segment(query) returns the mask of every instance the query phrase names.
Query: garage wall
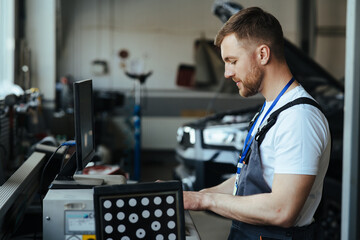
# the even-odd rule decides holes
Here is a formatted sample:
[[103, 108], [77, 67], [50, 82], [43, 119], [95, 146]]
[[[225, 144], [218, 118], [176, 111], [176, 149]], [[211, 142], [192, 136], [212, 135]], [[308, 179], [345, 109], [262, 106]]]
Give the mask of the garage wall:
[[[117, 52], [121, 49], [128, 49], [130, 53], [130, 60], [144, 60], [145, 71], [153, 69], [154, 73], [149, 79], [147, 86], [149, 90], [174, 90], [182, 92], [187, 90], [177, 87], [175, 83], [177, 68], [180, 63], [194, 63], [194, 40], [204, 36], [209, 39], [213, 38], [221, 25], [220, 20], [210, 12], [214, 0], [199, 0], [195, 1], [187, 0], [178, 1], [174, 0], [123, 0], [119, 1], [115, 0], [34, 0], [26, 3], [26, 38], [32, 53], [31, 65], [33, 85], [40, 88], [47, 99], [54, 100], [54, 80], [66, 74], [71, 74], [77, 79], [94, 78], [96, 88], [133, 90], [133, 82], [126, 77], [120, 67], [120, 59]], [[314, 58], [338, 79], [344, 77], [346, 1], [340, 0], [316, 0], [317, 13], [316, 20], [317, 25]], [[297, 45], [299, 41], [299, 26], [302, 21], [299, 17], [298, 10], [300, 0], [235, 0], [245, 7], [254, 6], [259, 6], [272, 13], [278, 18], [283, 26], [285, 36]], [[91, 62], [96, 59], [105, 60], [109, 65], [109, 73], [101, 76], [95, 76]]]
[[315, 49], [316, 49], [314, 59], [332, 74], [335, 78], [340, 79], [344, 78], [345, 68], [345, 49], [346, 9], [347, 1], [341, 0], [316, 0], [317, 11], [318, 9], [316, 19], [317, 23]]
[[[76, 79], [93, 78], [95, 88], [112, 89], [133, 89], [133, 81], [125, 76], [120, 66], [121, 61], [118, 55], [119, 50], [126, 49], [130, 52], [129, 60], [139, 60], [144, 62], [144, 72], [153, 70], [153, 74], [148, 80], [146, 85], [152, 95], [151, 90], [172, 90], [185, 91], [175, 85], [177, 69], [180, 63], [194, 64], [194, 41], [202, 37], [213, 39], [222, 23], [211, 11], [214, 0], [138, 0], [134, 1], [128, 0], [117, 1], [113, 0], [104, 0], [100, 1], [94, 0], [61, 0], [62, 24], [58, 30], [62, 35], [59, 52], [58, 77], [67, 74], [72, 74]], [[297, 38], [297, 0], [255, 1], [237, 1], [245, 7], [252, 6], [260, 6], [277, 16], [283, 25], [285, 36], [295, 43]], [[92, 61], [97, 59], [107, 61], [109, 68], [109, 73], [95, 77]], [[127, 61], [127, 65], [131, 66], [131, 61]]]

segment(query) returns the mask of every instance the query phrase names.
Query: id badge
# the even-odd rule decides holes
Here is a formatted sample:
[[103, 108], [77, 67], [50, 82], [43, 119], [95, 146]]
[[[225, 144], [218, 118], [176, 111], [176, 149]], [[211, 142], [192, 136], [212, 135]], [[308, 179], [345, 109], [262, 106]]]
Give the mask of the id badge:
[[243, 163], [239, 162], [237, 165], [237, 169], [235, 181], [234, 186], [233, 193], [234, 197], [236, 195], [239, 184], [240, 175], [241, 169], [243, 165]]

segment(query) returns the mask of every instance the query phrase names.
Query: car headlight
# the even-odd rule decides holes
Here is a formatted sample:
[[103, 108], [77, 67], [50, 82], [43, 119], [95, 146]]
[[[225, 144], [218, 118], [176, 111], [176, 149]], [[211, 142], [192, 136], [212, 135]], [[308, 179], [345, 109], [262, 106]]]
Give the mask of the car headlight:
[[195, 135], [195, 129], [192, 128], [188, 126], [184, 126], [179, 128], [178, 127], [177, 134], [177, 140], [179, 144], [186, 146], [190, 146], [194, 145], [196, 140]]
[[189, 134], [189, 140], [190, 144], [195, 144], [195, 139], [196, 141], [195, 136], [195, 129], [194, 129], [190, 127], [184, 127], [184, 133], [185, 133]]
[[203, 136], [204, 144], [207, 145], [222, 147], [229, 148], [234, 148], [240, 151], [243, 147], [244, 143], [247, 133], [247, 124], [235, 124], [237, 125], [225, 126], [214, 126], [208, 127], [203, 130]]
[[184, 127], [179, 127], [177, 130], [177, 142], [180, 143], [181, 143], [181, 142], [183, 138], [184, 133], [183, 128]]

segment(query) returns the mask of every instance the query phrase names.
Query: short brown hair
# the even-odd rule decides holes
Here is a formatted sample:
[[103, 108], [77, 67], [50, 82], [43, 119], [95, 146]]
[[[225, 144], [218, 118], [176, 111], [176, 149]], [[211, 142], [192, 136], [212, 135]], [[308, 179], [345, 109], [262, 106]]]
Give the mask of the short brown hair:
[[283, 47], [284, 43], [283, 36], [283, 32], [280, 24], [278, 20], [272, 15], [264, 11], [258, 7], [252, 7], [241, 10], [232, 16], [224, 25], [219, 31], [215, 39], [214, 44], [219, 47], [223, 41], [224, 37], [230, 34], [235, 33], [237, 38], [240, 40], [247, 39], [251, 41], [256, 41], [261, 44], [265, 44], [268, 45], [274, 55], [279, 59], [284, 59], [284, 52]]

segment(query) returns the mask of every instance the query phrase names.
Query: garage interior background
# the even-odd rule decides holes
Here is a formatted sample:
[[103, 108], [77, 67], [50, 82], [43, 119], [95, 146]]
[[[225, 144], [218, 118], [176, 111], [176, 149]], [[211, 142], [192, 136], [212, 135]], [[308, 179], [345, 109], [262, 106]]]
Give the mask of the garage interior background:
[[[196, 90], [176, 86], [176, 78], [179, 65], [184, 64], [194, 65], [194, 42], [204, 37], [209, 40], [213, 39], [222, 23], [211, 11], [214, 0], [181, 1], [141, 0], [134, 1], [126, 0], [119, 1], [109, 0], [98, 1], [94, 0], [56, 1], [35, 0], [30, 3], [26, 1], [25, 24], [26, 44], [32, 51], [31, 64], [32, 68], [31, 77], [33, 85], [39, 88], [44, 95], [45, 100], [55, 100], [55, 80], [70, 73], [76, 80], [90, 78], [94, 79], [94, 88], [121, 91], [131, 99], [133, 92], [133, 81], [125, 75], [120, 66], [121, 62], [118, 52], [124, 48], [130, 52], [129, 61], [139, 60], [144, 62], [145, 71], [154, 71], [146, 83], [147, 95], [147, 106], [143, 113], [143, 126], [142, 143], [144, 149], [173, 149], [176, 144], [176, 129], [183, 123], [197, 118], [198, 110], [206, 110], [207, 105], [214, 96], [214, 92]], [[302, 30], [306, 18], [313, 18], [312, 24], [317, 24], [310, 29], [312, 32], [309, 52], [314, 58], [319, 63], [340, 81], [344, 76], [346, 1], [338, 0], [315, 0], [316, 13], [298, 11], [302, 5], [302, 0], [252, 1], [243, 1], [235, 1], [244, 7], [259, 6], [274, 14], [282, 24], [285, 37], [298, 46], [301, 46]], [[241, 108], [247, 101], [234, 94], [220, 94], [213, 111], [222, 111], [228, 109]], [[93, 60], [105, 61], [108, 67], [108, 72], [94, 76]], [[115, 124], [121, 125], [124, 120], [120, 117], [114, 117]]]
[[[125, 75], [121, 67], [122, 61], [118, 54], [121, 49], [129, 50], [130, 56], [126, 63], [130, 67], [133, 60], [144, 61], [144, 71], [154, 71], [146, 82], [146, 88], [142, 122], [142, 146], [144, 150], [171, 151], [176, 147], [176, 129], [184, 123], [193, 121], [204, 114], [215, 95], [215, 91], [181, 87], [176, 84], [178, 69], [181, 64], [195, 65], [195, 41], [204, 38], [211, 41], [222, 24], [211, 10], [214, 0], [172, 0], [168, 1], [160, 0], [72, 0], [18, 0], [16, 4], [22, 4], [24, 10], [18, 18], [23, 29], [23, 35], [16, 37], [22, 42], [20, 44], [31, 52], [30, 67], [31, 86], [39, 88], [44, 98], [44, 109], [54, 109], [56, 82], [63, 76], [70, 74], [76, 80], [93, 78], [95, 90], [119, 91], [125, 95], [125, 103], [133, 103], [134, 81]], [[233, 0], [244, 7], [259, 6], [275, 15], [282, 24], [285, 37], [304, 50], [337, 79], [343, 82], [345, 73], [345, 37], [347, 0]], [[258, 95], [246, 100], [235, 94], [221, 93], [211, 110], [215, 112], [246, 107], [263, 100]], [[122, 112], [111, 117], [111, 125], [123, 130], [127, 120]], [[99, 72], [93, 61], [106, 63], [107, 71]], [[15, 79], [21, 79], [20, 73], [15, 71]]]

